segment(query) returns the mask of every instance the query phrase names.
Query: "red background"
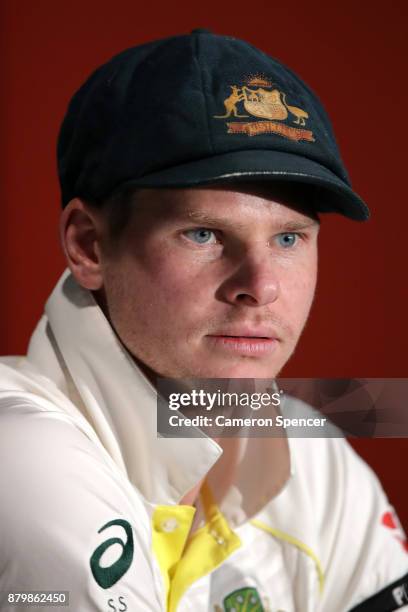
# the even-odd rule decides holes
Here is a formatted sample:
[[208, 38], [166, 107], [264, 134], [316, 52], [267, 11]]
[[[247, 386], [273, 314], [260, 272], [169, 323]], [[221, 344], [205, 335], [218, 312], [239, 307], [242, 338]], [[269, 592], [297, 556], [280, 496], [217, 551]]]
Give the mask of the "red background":
[[[42, 310], [46, 298], [65, 265], [58, 242], [59, 190], [56, 176], [55, 143], [58, 129], [70, 96], [94, 68], [125, 47], [200, 27], [246, 39], [292, 67], [312, 86], [324, 102], [332, 118], [343, 155], [355, 187], [371, 206], [373, 217], [369, 223], [360, 224], [332, 215], [324, 215], [321, 236], [320, 278], [316, 302], [308, 325], [295, 356], [282, 375], [310, 377], [408, 377], [407, 350], [406, 230], [408, 219], [405, 193], [407, 124], [406, 67], [406, 4], [403, 0], [386, 3], [345, 1], [336, 3], [314, 0], [307, 2], [218, 2], [189, 3], [83, 0], [18, 0], [3, 0], [1, 7], [1, 50], [0, 59], [2, 90], [0, 119], [3, 136], [0, 149], [1, 165], [0, 269], [1, 287], [0, 314], [0, 354], [24, 353], [31, 331]], [[356, 447], [378, 473], [404, 524], [408, 527], [408, 500], [403, 467], [408, 455], [408, 439], [354, 441]]]

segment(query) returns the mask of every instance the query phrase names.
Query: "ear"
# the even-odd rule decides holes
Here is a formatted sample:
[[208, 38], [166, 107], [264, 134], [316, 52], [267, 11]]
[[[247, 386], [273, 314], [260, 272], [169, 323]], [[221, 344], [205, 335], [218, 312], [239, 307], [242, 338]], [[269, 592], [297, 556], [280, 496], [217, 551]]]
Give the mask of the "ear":
[[60, 227], [61, 240], [69, 268], [79, 284], [88, 290], [99, 290], [103, 284], [101, 253], [101, 241], [103, 230], [102, 217], [81, 199], [75, 197], [65, 208], [61, 216]]

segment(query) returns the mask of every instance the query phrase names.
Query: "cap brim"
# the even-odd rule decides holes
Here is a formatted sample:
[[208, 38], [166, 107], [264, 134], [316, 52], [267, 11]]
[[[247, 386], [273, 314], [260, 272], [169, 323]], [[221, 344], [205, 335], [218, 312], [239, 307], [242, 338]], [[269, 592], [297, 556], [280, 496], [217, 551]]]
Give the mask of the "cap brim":
[[161, 170], [137, 179], [126, 181], [125, 185], [133, 185], [143, 187], [190, 187], [215, 183], [284, 181], [315, 185], [318, 189], [314, 192], [314, 200], [311, 204], [317, 212], [337, 212], [354, 220], [363, 221], [370, 217], [370, 211], [364, 202], [351, 188], [329, 169], [310, 159], [284, 152], [261, 150], [240, 150], [193, 161]]

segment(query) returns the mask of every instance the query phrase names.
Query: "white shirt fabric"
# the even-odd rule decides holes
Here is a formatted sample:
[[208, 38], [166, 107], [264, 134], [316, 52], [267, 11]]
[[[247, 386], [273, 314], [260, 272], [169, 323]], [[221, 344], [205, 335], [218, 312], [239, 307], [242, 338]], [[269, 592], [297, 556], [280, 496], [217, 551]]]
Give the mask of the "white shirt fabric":
[[[168, 513], [169, 519], [163, 523], [162, 535], [178, 529], [177, 504], [222, 458], [222, 448], [210, 438], [177, 439], [156, 437], [156, 392], [117, 338], [90, 292], [80, 288], [67, 270], [46, 303], [45, 313], [32, 336], [27, 356], [2, 358], [0, 367], [0, 604], [6, 593], [47, 590], [70, 592], [69, 610], [77, 612], [115, 611], [162, 612], [169, 610], [165, 581], [152, 546], [152, 520], [157, 512]], [[275, 612], [345, 612], [408, 572], [408, 556], [404, 534], [374, 473], [342, 438], [289, 439], [289, 451], [267, 439], [247, 439], [243, 445], [236, 479], [222, 499], [217, 499], [217, 478], [212, 482], [216, 501], [238, 546], [217, 565], [189, 584], [177, 602], [177, 611], [239, 612], [243, 597], [259, 596], [259, 602], [240, 609]], [[118, 538], [106, 553], [101, 568], [113, 566], [131, 537], [133, 553], [129, 567], [112, 586], [101, 586], [95, 578], [90, 559], [107, 538]], [[213, 546], [225, 547], [224, 539], [215, 533]], [[197, 511], [198, 523], [202, 526], [204, 514], [199, 502]], [[4, 610], [27, 610], [16, 603]], [[290, 460], [290, 475], [285, 469], [285, 459]], [[44, 606], [30, 609], [49, 610], [57, 608]]]

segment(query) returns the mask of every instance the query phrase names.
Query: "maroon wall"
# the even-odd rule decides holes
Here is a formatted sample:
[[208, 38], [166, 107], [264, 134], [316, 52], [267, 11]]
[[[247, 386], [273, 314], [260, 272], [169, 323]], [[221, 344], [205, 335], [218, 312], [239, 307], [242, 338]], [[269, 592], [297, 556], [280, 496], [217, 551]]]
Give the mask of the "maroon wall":
[[[355, 223], [333, 215], [324, 216], [321, 237], [320, 282], [312, 316], [294, 358], [285, 369], [284, 376], [349, 377], [408, 377], [407, 346], [406, 232], [408, 216], [405, 178], [407, 122], [406, 69], [406, 3], [402, 0], [391, 3], [343, 1], [336, 3], [314, 0], [301, 3], [290, 2], [226, 3], [212, 0], [200, 3], [160, 2], [81, 0], [59, 1], [3, 0], [1, 7], [1, 80], [0, 119], [3, 136], [0, 147], [1, 167], [0, 270], [1, 285], [0, 318], [0, 353], [24, 353], [31, 330], [42, 310], [44, 301], [64, 266], [58, 242], [59, 198], [54, 154], [57, 131], [70, 96], [94, 67], [125, 47], [201, 26], [246, 39], [288, 64], [308, 82], [322, 98], [332, 118], [355, 187], [368, 202], [374, 215], [368, 224]], [[408, 527], [408, 503], [403, 470], [408, 454], [408, 439], [358, 441], [354, 444], [377, 471], [404, 524]]]

